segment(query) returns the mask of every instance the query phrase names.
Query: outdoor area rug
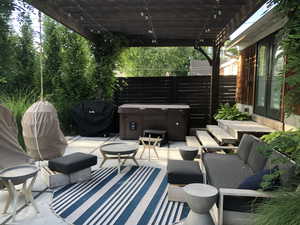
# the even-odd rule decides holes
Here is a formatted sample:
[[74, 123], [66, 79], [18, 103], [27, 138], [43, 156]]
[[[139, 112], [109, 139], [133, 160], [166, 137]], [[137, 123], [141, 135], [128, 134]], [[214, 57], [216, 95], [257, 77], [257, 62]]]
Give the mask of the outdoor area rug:
[[187, 204], [168, 201], [167, 194], [167, 180], [164, 171], [158, 168], [146, 167], [124, 167], [119, 175], [116, 168], [106, 168], [97, 170], [93, 172], [92, 177], [89, 181], [66, 186], [54, 192], [52, 202], [52, 208], [56, 214], [63, 218], [66, 222], [77, 225], [94, 225], [96, 224], [103, 225], [168, 225], [177, 222], [186, 217], [189, 211]]

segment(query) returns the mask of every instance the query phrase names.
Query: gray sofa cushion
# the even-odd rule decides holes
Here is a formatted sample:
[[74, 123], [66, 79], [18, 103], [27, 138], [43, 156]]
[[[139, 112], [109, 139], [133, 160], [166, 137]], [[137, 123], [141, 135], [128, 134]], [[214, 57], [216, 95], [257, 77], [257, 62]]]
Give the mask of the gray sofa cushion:
[[[247, 162], [247, 163], [254, 173], [257, 173], [261, 171], [265, 166], [267, 160], [267, 156], [262, 152], [269, 151], [269, 149], [266, 144], [258, 140], [254, 140], [252, 145]], [[263, 147], [263, 151], [262, 149]]]
[[277, 166], [280, 171], [280, 183], [282, 186], [286, 186], [294, 175], [295, 175], [295, 166], [296, 168], [295, 162], [294, 162], [289, 159], [284, 155], [281, 153], [277, 151], [273, 151], [271, 155], [268, 159], [265, 166], [266, 169], [270, 169], [275, 167]]
[[209, 183], [218, 188], [237, 188], [242, 181], [247, 177], [253, 175], [251, 168], [244, 163], [237, 155], [233, 155], [227, 154], [227, 155], [212, 153], [207, 153], [203, 155], [203, 159], [207, 174]]
[[244, 134], [239, 145], [238, 151], [237, 153], [240, 158], [246, 163], [248, 159], [249, 154], [253, 143], [255, 141], [254, 137], [250, 135]]

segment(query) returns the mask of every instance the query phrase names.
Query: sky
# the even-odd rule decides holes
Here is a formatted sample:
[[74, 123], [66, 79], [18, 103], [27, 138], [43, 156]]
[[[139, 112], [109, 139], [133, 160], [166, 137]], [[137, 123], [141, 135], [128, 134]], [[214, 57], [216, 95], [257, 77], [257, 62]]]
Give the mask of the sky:
[[[255, 13], [238, 28], [235, 32], [230, 35], [230, 40], [232, 40], [235, 38], [244, 31], [246, 30], [253, 24], [258, 20], [267, 12], [271, 10], [275, 5], [273, 5], [270, 7], [269, 8], [267, 3], [266, 3]], [[40, 33], [39, 32], [38, 12], [37, 10], [34, 10], [32, 14], [31, 14], [33, 25], [33, 29], [36, 34]], [[12, 16], [13, 20], [12, 21], [14, 29], [18, 32], [19, 32], [20, 25], [19, 24], [17, 20], [16, 21], [17, 14], [14, 12]], [[36, 42], [38, 39], [38, 35], [36, 35]]]

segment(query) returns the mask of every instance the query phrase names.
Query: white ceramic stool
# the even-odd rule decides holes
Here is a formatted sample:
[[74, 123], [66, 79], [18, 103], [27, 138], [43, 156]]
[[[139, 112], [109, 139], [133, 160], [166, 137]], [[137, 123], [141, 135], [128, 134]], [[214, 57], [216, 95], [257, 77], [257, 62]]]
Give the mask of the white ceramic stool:
[[184, 192], [186, 200], [190, 208], [191, 209], [187, 218], [184, 222], [184, 225], [214, 225], [214, 223], [210, 214], [209, 213], [210, 210], [216, 202], [217, 201], [218, 191], [215, 187], [209, 185], [197, 183], [193, 183], [195, 184], [190, 184], [183, 187]]

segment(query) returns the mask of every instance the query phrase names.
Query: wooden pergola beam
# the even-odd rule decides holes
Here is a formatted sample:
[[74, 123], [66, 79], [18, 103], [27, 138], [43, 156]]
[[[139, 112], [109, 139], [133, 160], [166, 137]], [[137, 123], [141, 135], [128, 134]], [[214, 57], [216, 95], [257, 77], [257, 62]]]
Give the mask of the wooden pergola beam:
[[81, 25], [81, 23], [80, 18], [69, 17], [67, 14], [58, 7], [53, 8], [52, 4], [47, 4], [48, 0], [27, 0], [28, 3], [34, 5], [35, 8], [42, 12], [46, 15], [54, 19], [65, 26], [79, 34], [89, 40], [94, 41], [96, 40], [96, 35], [91, 32], [88, 29]]

